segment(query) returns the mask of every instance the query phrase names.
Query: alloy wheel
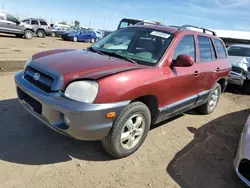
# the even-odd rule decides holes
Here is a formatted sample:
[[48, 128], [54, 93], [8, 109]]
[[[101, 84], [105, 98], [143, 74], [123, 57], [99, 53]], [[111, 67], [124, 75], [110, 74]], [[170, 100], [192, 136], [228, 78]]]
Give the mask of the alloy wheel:
[[132, 116], [131, 116], [126, 122], [123, 127], [120, 139], [121, 146], [125, 149], [131, 149], [137, 145], [141, 139], [145, 130], [145, 121], [144, 117], [140, 114], [136, 114]]

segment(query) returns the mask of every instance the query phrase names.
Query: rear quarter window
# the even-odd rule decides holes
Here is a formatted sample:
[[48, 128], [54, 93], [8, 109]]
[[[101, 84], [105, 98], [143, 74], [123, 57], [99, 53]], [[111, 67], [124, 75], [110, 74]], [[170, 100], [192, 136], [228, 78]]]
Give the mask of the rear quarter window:
[[223, 41], [217, 40], [219, 39], [214, 39], [214, 43], [219, 57], [220, 59], [224, 59], [228, 57], [227, 56], [226, 50], [222, 42]]
[[44, 21], [40, 21], [40, 25], [49, 25]]

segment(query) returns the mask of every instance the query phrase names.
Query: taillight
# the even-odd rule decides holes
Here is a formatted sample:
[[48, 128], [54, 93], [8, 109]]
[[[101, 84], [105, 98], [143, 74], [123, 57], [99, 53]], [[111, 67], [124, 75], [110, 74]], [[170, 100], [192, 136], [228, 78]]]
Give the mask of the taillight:
[[48, 27], [49, 31], [51, 28], [49, 25]]

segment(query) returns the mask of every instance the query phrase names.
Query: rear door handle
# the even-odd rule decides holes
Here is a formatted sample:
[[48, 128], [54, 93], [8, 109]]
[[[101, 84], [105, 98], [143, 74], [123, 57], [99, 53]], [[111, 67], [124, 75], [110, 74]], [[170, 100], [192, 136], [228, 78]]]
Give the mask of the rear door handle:
[[194, 73], [195, 76], [198, 76], [199, 74], [198, 70], [197, 72], [196, 70]]

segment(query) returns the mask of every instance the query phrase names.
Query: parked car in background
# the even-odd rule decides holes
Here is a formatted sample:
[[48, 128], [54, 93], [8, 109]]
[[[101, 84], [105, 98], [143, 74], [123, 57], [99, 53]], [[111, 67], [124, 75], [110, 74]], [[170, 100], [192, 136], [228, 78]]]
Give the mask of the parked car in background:
[[14, 34], [18, 37], [21, 38], [23, 37], [27, 39], [31, 39], [33, 36], [33, 34], [35, 31], [32, 25], [22, 22], [20, 20], [8, 13], [2, 12], [0, 12], [0, 33], [13, 34]]
[[43, 37], [52, 35], [51, 34], [51, 28], [49, 24], [44, 20], [42, 19], [29, 18], [22, 20], [22, 22], [32, 25], [38, 37]]
[[246, 185], [250, 187], [250, 116], [249, 116], [243, 129], [239, 142], [235, 157], [234, 158], [234, 167], [236, 172], [238, 176]]
[[98, 39], [95, 32], [94, 32], [90, 30], [82, 29], [82, 30], [74, 32], [74, 31], [72, 32], [63, 34], [62, 37], [63, 40], [78, 42], [86, 42], [93, 43], [97, 41], [98, 41]]
[[228, 47], [228, 51], [229, 59], [232, 65], [232, 69], [230, 73], [229, 79], [229, 83], [232, 84], [238, 85], [243, 87], [244, 91], [248, 94], [250, 94], [250, 45], [236, 44]]
[[[143, 143], [152, 124], [155, 124], [189, 110], [195, 108], [204, 114], [213, 113], [219, 101], [221, 92], [225, 89], [231, 66], [228, 60], [226, 50], [223, 42], [214, 32], [205, 29], [187, 25], [177, 28], [155, 25], [153, 26], [143, 25], [127, 27], [112, 33], [85, 50], [63, 49], [58, 49], [35, 54], [27, 61], [23, 71], [17, 74], [15, 78], [17, 93], [22, 105], [32, 114], [51, 128], [63, 134], [82, 140], [101, 140], [106, 151], [116, 158], [126, 157], [136, 151]], [[187, 29], [191, 27], [201, 29], [204, 33]], [[76, 36], [80, 34], [72, 34], [70, 39]], [[212, 32], [212, 36], [204, 32]]]
[[[139, 24], [144, 25], [148, 25], [155, 24], [160, 25], [161, 23], [162, 22], [158, 22], [146, 20], [135, 19], [129, 18], [124, 18], [121, 20], [120, 21], [118, 25], [117, 30], [123, 28], [134, 25]], [[104, 36], [106, 36], [114, 31], [105, 31], [104, 34]]]
[[99, 40], [103, 38], [104, 34], [103, 32], [96, 30], [98, 31], [93, 31], [96, 35], [96, 36], [98, 39]]
[[54, 37], [60, 37], [64, 34], [69, 33], [72, 31], [70, 28], [65, 28], [67, 29], [63, 28], [55, 28], [57, 29], [53, 28], [51, 30], [51, 36]]

